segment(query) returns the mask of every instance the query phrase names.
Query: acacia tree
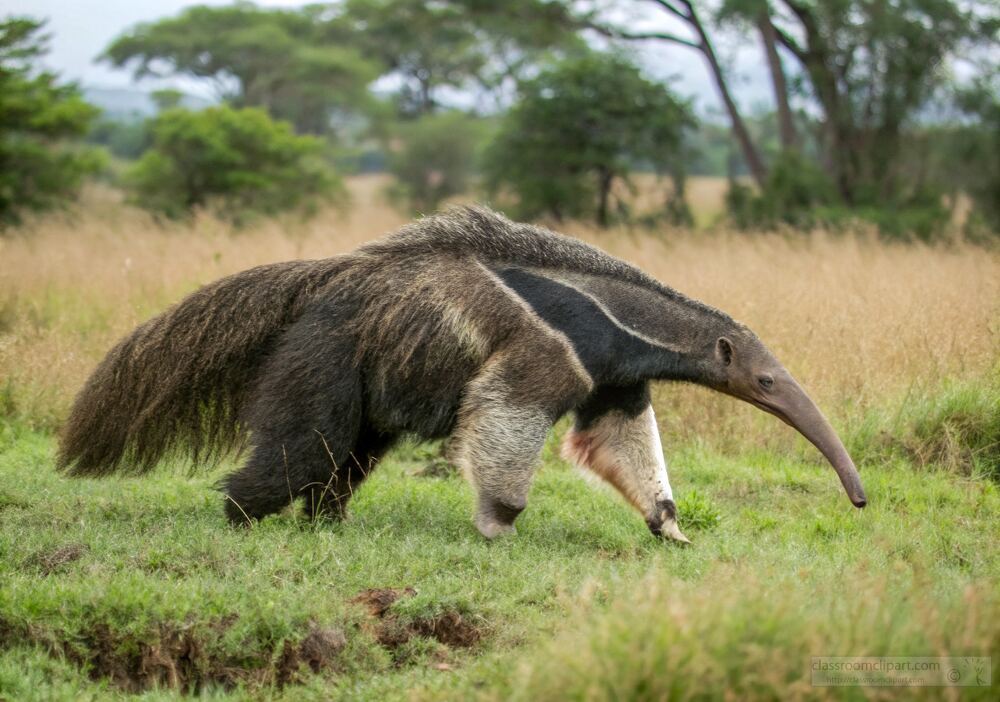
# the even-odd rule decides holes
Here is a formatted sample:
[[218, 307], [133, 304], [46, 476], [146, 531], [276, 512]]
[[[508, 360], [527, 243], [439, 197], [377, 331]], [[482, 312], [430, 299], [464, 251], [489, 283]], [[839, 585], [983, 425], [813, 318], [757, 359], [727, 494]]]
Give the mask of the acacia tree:
[[990, 43], [995, 47], [999, 15], [978, 3], [953, 0], [832, 0], [820, 3], [803, 0], [776, 0], [769, 9], [777, 40], [798, 62], [808, 80], [809, 94], [822, 108], [824, 167], [832, 176], [843, 201], [849, 205], [873, 203], [896, 198], [905, 187], [905, 175], [897, 168], [905, 128], [945, 79], [948, 60], [962, 52]]
[[387, 73], [397, 74], [401, 84], [398, 93], [400, 111], [405, 115], [416, 116], [433, 111], [438, 105], [437, 94], [442, 87], [462, 88], [483, 66], [486, 60], [462, 11], [446, 3], [426, 3], [421, 0], [346, 0], [341, 7], [341, 11], [326, 30], [328, 37], [340, 41], [353, 41], [365, 55], [378, 61]]
[[486, 151], [485, 164], [488, 185], [495, 194], [509, 191], [517, 195], [519, 215], [529, 217], [546, 214], [557, 219], [570, 216], [593, 216], [602, 227], [611, 220], [612, 195], [616, 182], [628, 183], [630, 172], [644, 165], [681, 177], [680, 155], [684, 130], [693, 124], [689, 108], [662, 85], [647, 80], [638, 69], [620, 55], [588, 52], [565, 59], [522, 86], [521, 99], [503, 119], [499, 132]]
[[318, 6], [296, 11], [262, 9], [249, 4], [240, 3], [224, 7], [196, 6], [183, 11], [178, 16], [136, 26], [116, 39], [105, 51], [102, 58], [119, 67], [132, 66], [135, 77], [184, 75], [211, 81], [218, 95], [235, 106], [255, 106], [265, 108], [272, 116], [292, 122], [299, 132], [322, 134], [328, 132], [334, 110], [355, 110], [368, 100], [367, 85], [379, 74], [379, 68], [352, 46], [329, 41], [323, 30], [324, 17]]
[[394, 77], [399, 84], [396, 95], [400, 113], [405, 117], [419, 117], [441, 108], [441, 94], [448, 88], [470, 92], [496, 93], [521, 79], [544, 57], [556, 50], [579, 43], [565, 6], [544, 0], [511, 0], [502, 4], [484, 0], [347, 0], [338, 6], [324, 30], [330, 41], [351, 44], [385, 68], [385, 75]]
[[764, 39], [774, 84], [784, 144], [794, 138], [788, 108], [790, 93], [777, 52], [779, 45], [804, 79], [805, 97], [822, 109], [821, 145], [824, 169], [835, 182], [840, 199], [846, 204], [860, 206], [903, 199], [915, 185], [904, 169], [905, 155], [901, 153], [907, 129], [947, 78], [949, 60], [968, 51], [996, 44], [997, 14], [976, 0], [831, 0], [821, 3], [808, 0], [725, 0], [718, 17], [724, 20], [740, 19], [757, 27]]
[[37, 68], [37, 60], [47, 52], [47, 38], [40, 34], [44, 23], [27, 17], [13, 17], [0, 21], [0, 224], [17, 221], [24, 210], [49, 208], [74, 196], [85, 176], [99, 169], [100, 161], [95, 152], [83, 148], [73, 142], [85, 134], [98, 111], [83, 101], [75, 85], [59, 84], [54, 74]]
[[442, 92], [447, 88], [495, 91], [523, 74], [540, 56], [576, 38], [562, 5], [541, 0], [514, 0], [501, 6], [481, 0], [347, 0], [332, 5], [310, 5], [298, 10], [263, 9], [243, 2], [223, 7], [192, 7], [174, 17], [139, 25], [120, 36], [107, 49], [102, 58], [119, 67], [131, 66], [137, 78], [180, 74], [211, 81], [219, 97], [237, 106], [262, 106], [274, 116], [292, 121], [301, 132], [322, 133], [328, 129], [331, 114], [371, 107], [367, 85], [378, 77], [391, 77], [399, 85], [394, 89], [401, 114], [411, 118], [434, 111], [440, 104]]
[[[922, 199], [922, 206], [934, 208], [934, 198], [921, 193], [906, 165], [905, 141], [930, 99], [947, 79], [950, 61], [978, 52], [997, 51], [1000, 21], [995, 2], [972, 0], [721, 0], [713, 5], [697, 3], [714, 24], [736, 21], [758, 33], [772, 78], [784, 152], [795, 151], [799, 143], [789, 103], [794, 91], [819, 109], [821, 169], [833, 182], [835, 199], [850, 208], [908, 207]], [[682, 0], [635, 0], [601, 5], [580, 14], [581, 24], [614, 39], [634, 41], [659, 40], [693, 48], [702, 51], [731, 120], [732, 130], [750, 170], [764, 192], [775, 187], [731, 97], [710, 40], [712, 29], [695, 10], [695, 3]], [[634, 32], [615, 20], [623, 15], [605, 11], [639, 5], [658, 8], [688, 32], [684, 35], [666, 31]], [[794, 153], [785, 159], [793, 170], [803, 163], [801, 154]], [[786, 69], [795, 75], [792, 81], [786, 80]]]

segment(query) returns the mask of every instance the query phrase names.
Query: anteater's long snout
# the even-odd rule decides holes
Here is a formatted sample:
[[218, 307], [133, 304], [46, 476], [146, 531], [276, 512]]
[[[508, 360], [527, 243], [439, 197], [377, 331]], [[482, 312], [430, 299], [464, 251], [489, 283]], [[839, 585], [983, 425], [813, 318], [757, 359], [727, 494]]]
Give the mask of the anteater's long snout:
[[770, 411], [797, 430], [819, 449], [835, 470], [851, 502], [858, 508], [866, 507], [867, 500], [858, 472], [848, 452], [828, 421], [816, 405], [795, 381], [789, 377], [781, 386], [781, 393], [763, 408]]

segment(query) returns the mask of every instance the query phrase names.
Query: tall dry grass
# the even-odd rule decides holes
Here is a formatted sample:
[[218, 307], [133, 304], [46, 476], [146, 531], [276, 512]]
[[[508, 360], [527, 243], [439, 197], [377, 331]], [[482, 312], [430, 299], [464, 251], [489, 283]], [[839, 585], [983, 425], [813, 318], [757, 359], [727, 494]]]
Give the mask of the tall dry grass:
[[[969, 246], [887, 245], [868, 235], [698, 233], [672, 229], [651, 234], [569, 225], [561, 228], [631, 261], [673, 287], [725, 310], [752, 327], [836, 419], [858, 410], [899, 401], [912, 387], [931, 387], [946, 378], [996, 380], [992, 370], [1000, 356], [1000, 255]], [[353, 207], [345, 213], [329, 211], [310, 221], [266, 220], [241, 231], [206, 215], [185, 224], [160, 224], [102, 192], [91, 193], [87, 206], [77, 213], [39, 219], [0, 241], [0, 394], [7, 412], [46, 426], [56, 426], [86, 376], [117, 338], [197, 287], [218, 277], [269, 261], [331, 256], [392, 230], [408, 220], [383, 201], [384, 178], [369, 177], [350, 180]], [[745, 438], [758, 430], [756, 412], [692, 387], [664, 386], [657, 393], [665, 431]], [[777, 441], [785, 435], [770, 423]]]
[[351, 181], [352, 207], [344, 211], [332, 209], [305, 223], [295, 218], [263, 220], [243, 231], [205, 214], [188, 223], [161, 223], [145, 213], [122, 204], [113, 192], [98, 189], [87, 193], [80, 210], [36, 219], [0, 241], [0, 400], [6, 396], [7, 411], [46, 427], [57, 425], [89, 372], [114, 342], [138, 324], [200, 286], [217, 278], [263, 263], [300, 258], [321, 258], [347, 251], [404, 223], [407, 219], [386, 205], [380, 197], [386, 183], [383, 178], [361, 178]]

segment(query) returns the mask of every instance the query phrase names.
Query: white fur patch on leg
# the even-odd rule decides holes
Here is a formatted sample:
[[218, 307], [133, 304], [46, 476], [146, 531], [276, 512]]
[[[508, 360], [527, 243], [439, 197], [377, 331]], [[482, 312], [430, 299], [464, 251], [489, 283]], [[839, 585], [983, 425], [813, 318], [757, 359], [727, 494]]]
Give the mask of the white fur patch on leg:
[[[563, 442], [562, 457], [599, 476], [616, 488], [644, 517], [651, 524], [658, 524], [664, 521], [660, 516], [660, 506], [673, 500], [667, 469], [654, 412], [650, 405], [642, 413], [632, 416], [616, 410], [610, 411], [584, 430], [571, 430]], [[667, 530], [679, 532], [675, 524]], [[672, 532], [665, 535], [677, 538]]]

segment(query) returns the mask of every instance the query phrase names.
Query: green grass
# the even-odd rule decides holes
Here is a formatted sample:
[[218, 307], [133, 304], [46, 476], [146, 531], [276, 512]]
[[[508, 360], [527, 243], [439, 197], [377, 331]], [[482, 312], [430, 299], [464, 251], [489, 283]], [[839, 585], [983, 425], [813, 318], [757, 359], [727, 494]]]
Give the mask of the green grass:
[[[683, 548], [652, 539], [640, 517], [608, 490], [589, 487], [548, 449], [516, 536], [487, 544], [471, 526], [472, 494], [460, 477], [436, 470], [434, 478], [417, 475], [428, 454], [410, 446], [391, 455], [356, 496], [346, 522], [313, 525], [288, 512], [245, 530], [226, 526], [212, 476], [167, 469], [144, 479], [70, 480], [53, 472], [53, 438], [18, 424], [0, 424], [0, 699], [103, 699], [140, 691], [146, 699], [173, 699], [175, 682], [210, 699], [592, 699], [829, 698], [864, 699], [872, 689], [810, 687], [810, 655], [993, 655], [995, 681], [1000, 653], [1000, 489], [988, 476], [913, 467], [902, 454], [880, 457], [862, 468], [871, 506], [854, 511], [830, 468], [763, 451], [727, 456], [697, 445], [668, 450], [682, 526], [695, 545]], [[368, 589], [410, 587], [416, 593], [397, 600], [380, 620], [351, 600]], [[940, 688], [877, 690], [881, 697], [940, 696]], [[992, 700], [995, 689], [965, 688], [962, 696]]]
[[862, 414], [851, 430], [850, 452], [858, 461], [875, 462], [901, 457], [920, 468], [934, 467], [987, 478], [1000, 483], [1000, 366], [996, 366], [986, 378], [958, 383], [946, 380], [932, 391], [911, 389], [893, 411], [873, 407]]

